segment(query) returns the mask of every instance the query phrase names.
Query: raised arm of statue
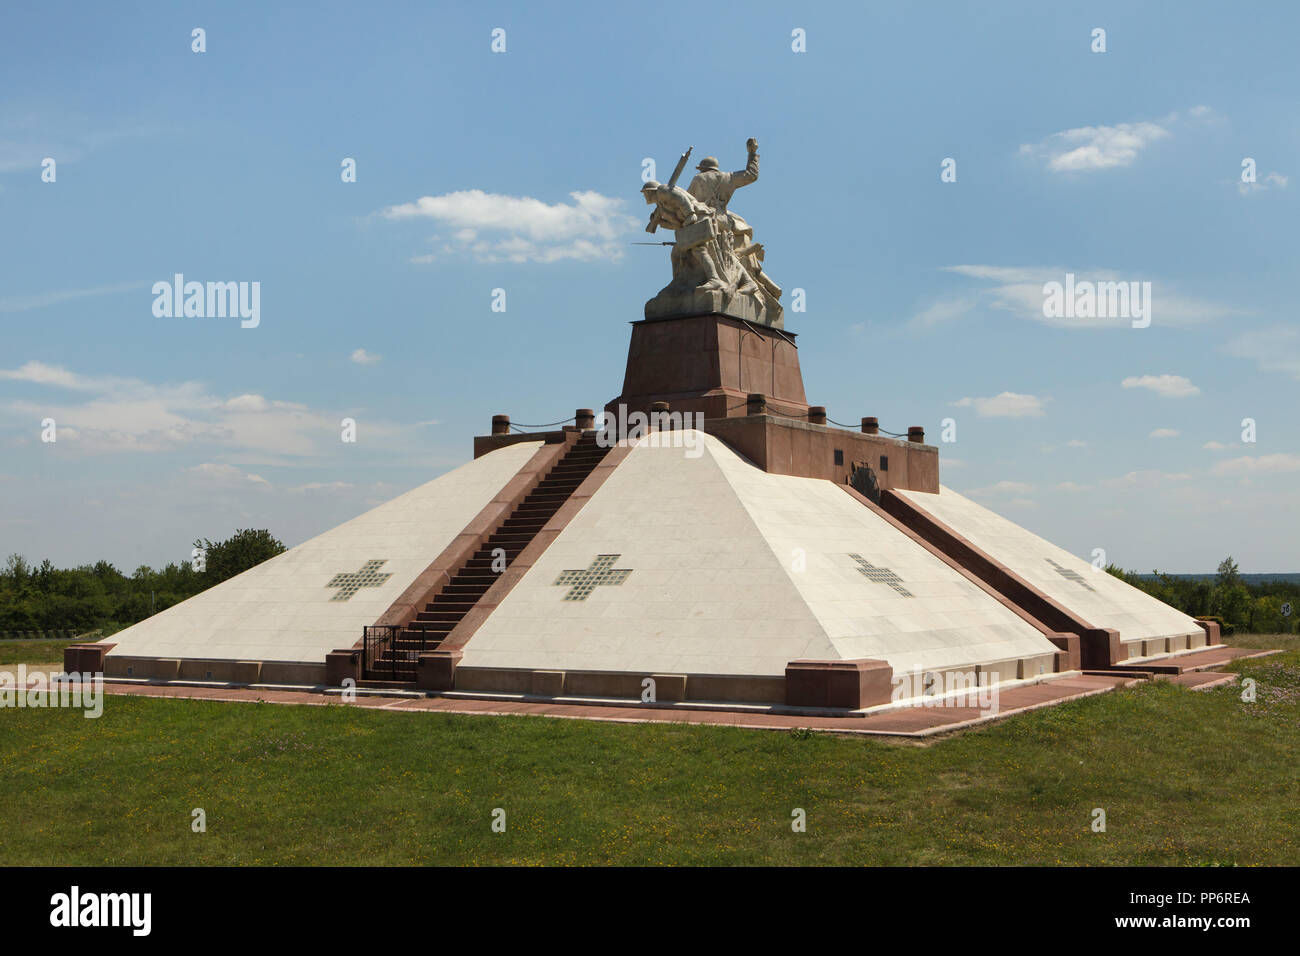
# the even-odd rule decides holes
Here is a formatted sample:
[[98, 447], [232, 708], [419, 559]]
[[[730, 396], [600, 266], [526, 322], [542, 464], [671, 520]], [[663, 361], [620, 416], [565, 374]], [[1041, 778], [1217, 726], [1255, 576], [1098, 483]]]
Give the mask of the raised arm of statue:
[[759, 157], [757, 151], [757, 140], [751, 137], [747, 142], [748, 159], [746, 169], [730, 173], [730, 185], [735, 188], [750, 184], [759, 178]]

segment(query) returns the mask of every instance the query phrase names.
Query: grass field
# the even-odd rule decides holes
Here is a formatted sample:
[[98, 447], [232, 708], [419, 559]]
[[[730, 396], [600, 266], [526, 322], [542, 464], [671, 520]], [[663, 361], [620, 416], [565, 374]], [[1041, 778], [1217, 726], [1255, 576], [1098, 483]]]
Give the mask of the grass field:
[[[560, 719], [475, 717], [322, 707], [109, 697], [102, 718], [87, 721], [77, 710], [0, 710], [0, 864], [1120, 864], [1295, 864], [1300, 861], [1300, 650], [1296, 637], [1240, 640], [1288, 649], [1285, 654], [1233, 666], [1258, 682], [1258, 701], [1244, 704], [1239, 685], [1198, 692], [1158, 682], [1017, 716], [979, 730], [919, 744], [812, 734], [679, 725], [602, 724]], [[807, 833], [791, 832], [793, 809], [807, 811]], [[191, 832], [192, 809], [206, 811], [207, 833]], [[1093, 808], [1106, 810], [1106, 833], [1092, 832]], [[495, 807], [506, 812], [506, 833], [490, 829]]]
[[29, 668], [36, 666], [62, 668], [63, 649], [75, 641], [55, 639], [0, 641], [0, 668], [25, 662]]

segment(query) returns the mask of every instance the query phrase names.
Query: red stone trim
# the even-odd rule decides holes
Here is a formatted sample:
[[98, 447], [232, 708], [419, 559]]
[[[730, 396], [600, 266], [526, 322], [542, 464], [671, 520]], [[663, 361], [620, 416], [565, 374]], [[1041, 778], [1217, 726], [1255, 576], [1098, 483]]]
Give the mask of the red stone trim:
[[1106, 667], [1126, 659], [1127, 653], [1117, 629], [1095, 627], [1034, 586], [915, 503], [891, 490], [881, 493], [881, 507], [1016, 605], [1057, 632], [1077, 634], [1080, 639], [1080, 664], [1086, 668]]
[[610, 449], [602, 460], [472, 608], [465, 615], [434, 652], [420, 655], [417, 671], [417, 686], [431, 690], [448, 690], [454, 688], [454, 672], [467, 643], [518, 582], [532, 567], [544, 552], [632, 450], [632, 445], [624, 443]]
[[475, 436], [473, 440], [473, 457], [476, 459], [488, 453], [507, 446], [524, 442], [541, 441], [550, 444], [564, 441], [567, 428], [538, 432], [495, 434], [484, 436]]
[[70, 673], [92, 674], [104, 672], [104, 659], [108, 652], [115, 647], [117, 643], [84, 643], [68, 645], [64, 650], [64, 671]]
[[351, 648], [333, 651], [327, 654], [325, 662], [326, 670], [326, 683], [331, 686], [341, 686], [346, 678], [358, 683], [362, 677], [362, 650], [357, 648]]
[[830, 480], [838, 484], [850, 482], [856, 468], [869, 468], [880, 489], [904, 489], [937, 493], [939, 489], [939, 456], [937, 447], [814, 423], [777, 414], [750, 414], [742, 416], [706, 418], [702, 429], [727, 444], [730, 448], [768, 473]]
[[420, 654], [417, 660], [416, 687], [425, 690], [452, 690], [455, 685], [455, 672], [464, 652], [460, 649], [446, 649], [440, 648], [432, 652]]
[[1080, 639], [1078, 634], [1054, 629], [998, 590], [914, 529], [867, 498], [848, 485], [839, 485], [844, 491], [907, 537], [978, 587], [991, 597], [1037, 630], [1059, 649], [1055, 662], [1057, 672], [1079, 669], [1081, 664]]
[[376, 625], [405, 625], [411, 622], [447, 579], [484, 545], [488, 538], [540, 482], [548, 472], [580, 437], [580, 433], [568, 433], [563, 441], [543, 445], [535, 453], [443, 551], [404, 591], [377, 621]]
[[785, 696], [785, 677], [770, 675], [676, 674], [647, 671], [603, 671], [466, 666], [456, 669], [456, 691], [489, 695], [525, 695], [531, 697], [605, 698], [625, 702], [641, 699], [645, 678], [654, 679], [656, 703], [689, 701], [699, 703], [781, 705]]
[[1195, 622], [1205, 633], [1207, 645], [1215, 645], [1222, 644], [1220, 623], [1216, 621], [1196, 618]]
[[891, 702], [893, 690], [893, 668], [886, 661], [869, 659], [850, 660], [796, 660], [787, 664], [785, 672], [785, 703], [789, 706], [830, 708], [854, 710]]

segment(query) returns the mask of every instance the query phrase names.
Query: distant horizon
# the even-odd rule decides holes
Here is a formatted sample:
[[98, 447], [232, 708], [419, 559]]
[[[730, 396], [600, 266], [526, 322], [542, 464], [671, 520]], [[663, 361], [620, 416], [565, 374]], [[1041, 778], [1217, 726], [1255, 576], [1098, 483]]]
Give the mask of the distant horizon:
[[[668, 0], [653, 10], [610, 4], [569, 18], [544, 5], [405, 4], [364, 13], [349, 3], [284, 0], [250, 15], [238, 7], [74, 4], [72, 15], [25, 3], [8, 10], [0, 37], [0, 258], [7, 266], [0, 298], [0, 549], [72, 565], [102, 558], [122, 567], [187, 560], [195, 538], [224, 539], [240, 527], [267, 528], [293, 547], [464, 464], [498, 412], [518, 422], [553, 422], [620, 394], [632, 322], [672, 277], [669, 249], [646, 247], [644, 179], [666, 180], [686, 147], [732, 171], [746, 167], [748, 137], [756, 138], [762, 174], [730, 202], [764, 248], [763, 273], [784, 290], [785, 328], [797, 338], [807, 400], [843, 423], [874, 415], [889, 433], [920, 425], [940, 451], [942, 484], [1087, 561], [1151, 568], [1168, 554], [1212, 568], [1229, 552], [1244, 566], [1277, 566], [1296, 554], [1300, 528], [1300, 408], [1300, 317], [1292, 288], [1300, 213], [1300, 6], [1280, 5], [1251, 16], [1224, 4], [1089, 3], [1087, 9], [1005, 0], [995, 24], [980, 6], [899, 4], [704, 5]], [[177, 276], [209, 293], [176, 316]]]
[[[1217, 577], [1218, 571], [1170, 571], [1162, 569], [1158, 571], [1140, 570], [1125, 567], [1124, 570], [1142, 577], [1154, 577], [1158, 574], [1176, 577]], [[1274, 579], [1300, 579], [1300, 570], [1287, 572], [1281, 571], [1244, 571], [1239, 568], [1238, 573], [1241, 578]], [[107, 558], [98, 558], [91, 561], [83, 561], [73, 564], [55, 564], [56, 568], [66, 569], [87, 566], [92, 566], [102, 560], [106, 560], [121, 572], [129, 576], [139, 564], [129, 569]], [[34, 558], [18, 552], [10, 552], [0, 557], [6, 563], [10, 556], [16, 554], [24, 560], [31, 567], [38, 567], [46, 558]], [[173, 559], [158, 565], [147, 565], [154, 570], [160, 570], [170, 564], [184, 563], [184, 559]], [[267, 529], [275, 537], [274, 529]]]
[[[1257, 578], [1300, 578], [1300, 571], [1288, 572], [1248, 572], [1238, 570], [1239, 576]], [[1176, 577], [1217, 577], [1217, 570], [1208, 572], [1176, 571], [1162, 571], [1158, 574]], [[1146, 571], [1134, 572], [1143, 577], [1155, 577], [1155, 572]]]

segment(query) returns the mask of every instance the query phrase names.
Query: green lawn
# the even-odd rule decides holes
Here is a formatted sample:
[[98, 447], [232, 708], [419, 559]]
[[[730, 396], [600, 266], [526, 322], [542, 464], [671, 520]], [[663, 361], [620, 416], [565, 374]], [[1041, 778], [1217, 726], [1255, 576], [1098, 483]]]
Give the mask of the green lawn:
[[[0, 864], [561, 864], [1295, 864], [1300, 862], [1300, 650], [1294, 637], [1264, 641], [1288, 653], [1234, 666], [1258, 682], [1258, 702], [1242, 703], [1240, 686], [1196, 692], [1157, 682], [1015, 717], [991, 726], [919, 745], [824, 735], [676, 725], [603, 724], [559, 719], [473, 717], [321, 707], [111, 697], [96, 721], [67, 710], [0, 710]], [[206, 810], [207, 833], [190, 832], [191, 809]], [[791, 832], [791, 811], [807, 811], [807, 833]], [[1091, 832], [1092, 809], [1107, 813], [1107, 833]], [[492, 833], [492, 812], [505, 808], [507, 832]]]
[[58, 665], [61, 669], [64, 648], [77, 641], [57, 639], [0, 641], [0, 668], [10, 667], [19, 663], [26, 663], [30, 667], [34, 665]]

